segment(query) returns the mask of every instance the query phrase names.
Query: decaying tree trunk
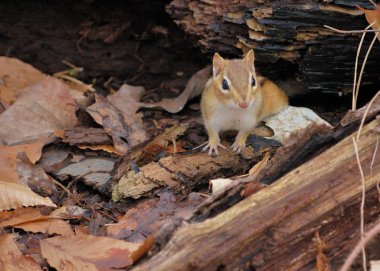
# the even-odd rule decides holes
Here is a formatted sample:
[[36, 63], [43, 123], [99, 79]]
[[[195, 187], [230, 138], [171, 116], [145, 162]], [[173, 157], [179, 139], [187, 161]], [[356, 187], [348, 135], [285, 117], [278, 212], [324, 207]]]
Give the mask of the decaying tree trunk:
[[[179, 25], [194, 39], [204, 52], [211, 53], [216, 51], [224, 55], [234, 57], [239, 56], [250, 48], [254, 48], [257, 54], [257, 65], [262, 73], [273, 78], [296, 75], [298, 79], [307, 90], [330, 92], [344, 92], [351, 89], [356, 51], [358, 46], [360, 34], [351, 35], [339, 34], [326, 29], [323, 25], [329, 25], [337, 28], [349, 30], [357, 30], [364, 29], [367, 24], [364, 16], [354, 5], [358, 5], [370, 9], [374, 7], [366, 0], [355, 1], [345, 0], [317, 1], [307, 0], [264, 1], [258, 0], [221, 1], [214, 0], [173, 0], [167, 7], [167, 11], [175, 21]], [[380, 46], [375, 46], [367, 64], [365, 82], [378, 82], [378, 60], [380, 56]]]
[[[361, 179], [351, 135], [281, 178], [277, 182], [242, 201], [216, 216], [199, 223], [188, 221], [178, 227], [166, 245], [156, 255], [134, 268], [135, 271], [146, 270], [296, 270], [312, 270], [316, 267], [317, 247], [326, 255], [334, 270], [341, 264], [342, 258], [346, 256], [348, 251], [358, 239], [360, 220]], [[363, 127], [358, 143], [358, 152], [364, 173], [366, 194], [365, 221], [367, 227], [373, 226], [380, 214], [379, 197], [375, 186], [380, 177], [380, 155], [373, 157], [378, 135], [371, 130], [379, 125], [379, 120], [375, 120]], [[324, 245], [316, 238], [317, 232]]]

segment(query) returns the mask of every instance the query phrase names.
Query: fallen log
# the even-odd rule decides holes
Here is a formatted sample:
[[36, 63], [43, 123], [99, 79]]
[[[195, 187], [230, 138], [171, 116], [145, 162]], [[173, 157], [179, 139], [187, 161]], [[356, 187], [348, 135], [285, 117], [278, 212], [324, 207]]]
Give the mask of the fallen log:
[[[361, 34], [340, 34], [327, 29], [324, 25], [349, 30], [360, 30], [365, 28], [368, 24], [362, 14], [355, 6], [356, 5], [369, 9], [373, 9], [373, 5], [368, 0], [357, 0], [353, 1], [343, 0], [320, 1], [302, 0], [269, 1], [255, 0], [229, 1], [227, 5], [224, 1], [181, 0], [174, 0], [166, 7], [167, 11], [178, 25], [184, 29], [202, 51], [210, 55], [217, 52], [225, 56], [236, 57], [252, 48], [256, 51], [256, 63], [259, 71], [272, 79], [284, 77], [296, 77], [303, 87], [310, 91], [318, 91], [339, 93], [351, 91], [355, 57]], [[377, 82], [378, 70], [377, 60], [380, 55], [380, 47], [376, 45], [366, 66], [366, 83]], [[366, 48], [373, 36], [368, 34], [368, 39], [365, 43]]]
[[[318, 242], [314, 238], [317, 232], [324, 243], [323, 252], [334, 270], [340, 265], [342, 260], [358, 239], [360, 220], [361, 178], [351, 135], [340, 142], [287, 174], [268, 187], [249, 197], [214, 217], [199, 223], [187, 221], [181, 223], [175, 230], [171, 238], [158, 254], [137, 266], [132, 270], [257, 270], [315, 270]], [[363, 127], [358, 143], [359, 160], [364, 172], [365, 186], [367, 193], [364, 222], [370, 227], [379, 217], [378, 194], [375, 186], [380, 177], [380, 155], [373, 156], [378, 136], [372, 129], [379, 125], [379, 120], [374, 120]]]

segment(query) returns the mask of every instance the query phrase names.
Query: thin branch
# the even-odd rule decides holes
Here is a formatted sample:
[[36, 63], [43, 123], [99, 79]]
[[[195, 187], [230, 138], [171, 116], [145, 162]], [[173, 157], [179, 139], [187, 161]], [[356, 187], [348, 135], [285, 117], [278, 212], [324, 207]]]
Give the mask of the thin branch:
[[[362, 192], [361, 202], [360, 209], [360, 226], [361, 240], [365, 239], [364, 238], [364, 217], [365, 197], [365, 179], [363, 170], [361, 164], [358, 150], [357, 143], [354, 137], [352, 137], [353, 142], [355, 150], [355, 153], [360, 173], [361, 178]], [[367, 271], [366, 264], [366, 257], [365, 246], [362, 246], [362, 251], [363, 271]]]
[[[373, 167], [377, 153], [378, 149], [379, 141], [379, 136], [377, 136], [375, 149], [374, 152], [371, 162], [370, 167], [370, 177], [372, 180], [373, 176]], [[378, 192], [379, 198], [379, 203], [380, 201], [380, 178], [379, 178], [376, 183], [376, 187]]]
[[378, 35], [378, 33], [376, 33], [368, 49], [363, 62], [362, 65], [361, 70], [359, 76], [358, 82], [356, 87], [355, 98], [355, 104], [356, 106], [359, 90], [360, 86], [364, 69], [370, 53], [373, 47], [373, 46], [377, 39]]
[[377, 4], [372, 0], [369, 0], [369, 2], [370, 2], [375, 6], [373, 7], [378, 8]]
[[380, 223], [378, 223], [368, 232], [366, 234], [364, 238], [365, 239], [360, 240], [360, 241], [355, 247], [347, 258], [342, 267], [340, 270], [341, 271], [348, 271], [352, 264], [355, 259], [360, 252], [362, 248], [363, 247], [379, 233], [380, 233]]
[[365, 111], [363, 116], [358, 130], [357, 135], [356, 141], [359, 141], [360, 136], [362, 128], [363, 128], [366, 117], [368, 114], [370, 108], [375, 100], [380, 94], [380, 89], [371, 100], [368, 104]]
[[[380, 29], [374, 30], [373, 29], [369, 30], [342, 30], [335, 28], [332, 27], [327, 25], [324, 25], [324, 27], [325, 27], [336, 32], [346, 34], [363, 33], [367, 33], [380, 32]], [[370, 25], [372, 26], [375, 22]]]
[[[360, 53], [364, 39], [366, 35], [366, 32], [363, 32], [359, 45], [357, 51], [355, 63], [354, 76], [354, 80], [352, 94], [352, 110], [355, 111], [356, 109], [356, 99], [355, 101], [356, 93], [356, 88], [357, 72], [358, 62]], [[372, 26], [373, 24], [369, 25], [364, 29], [366, 30]]]

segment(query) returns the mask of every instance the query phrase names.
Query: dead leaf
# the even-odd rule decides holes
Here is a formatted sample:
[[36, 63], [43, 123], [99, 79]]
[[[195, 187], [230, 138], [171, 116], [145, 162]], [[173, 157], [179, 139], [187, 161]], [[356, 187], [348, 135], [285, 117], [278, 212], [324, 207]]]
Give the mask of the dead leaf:
[[40, 265], [29, 255], [24, 255], [19, 249], [14, 239], [18, 236], [14, 234], [7, 234], [0, 237], [0, 269], [6, 271], [22, 271], [26, 270], [31, 271], [42, 271]]
[[[378, 6], [373, 10], [368, 10], [356, 5], [356, 6], [360, 11], [364, 12], [366, 19], [369, 24], [375, 23], [372, 27], [373, 30], [380, 30], [380, 7]], [[380, 35], [377, 35], [378, 39], [380, 40]]]
[[19, 179], [19, 183], [26, 185], [31, 188], [35, 192], [44, 196], [50, 196], [54, 194], [57, 190], [55, 184], [54, 179], [45, 173], [45, 172], [42, 168], [31, 163], [27, 157], [24, 153], [18, 153], [16, 163], [16, 171], [18, 175]]
[[265, 120], [266, 125], [270, 127], [274, 132], [274, 136], [269, 138], [276, 140], [285, 146], [291, 139], [290, 135], [305, 128], [314, 123], [325, 127], [332, 128], [330, 124], [321, 118], [314, 112], [307, 108], [289, 106], [280, 113], [269, 118]]
[[47, 206], [56, 207], [56, 206], [50, 199], [46, 197], [42, 197], [35, 193], [28, 187], [24, 185], [8, 182], [0, 181], [0, 211], [19, 208], [20, 207], [43, 205]]
[[20, 94], [24, 89], [37, 83], [42, 80], [46, 77], [43, 73], [36, 69], [34, 67], [15, 58], [3, 57], [3, 55], [0, 59], [0, 99], [4, 101], [9, 104], [14, 103]]
[[67, 222], [60, 219], [54, 218], [44, 217], [43, 219], [39, 219], [39, 220], [22, 223], [14, 225], [13, 227], [22, 229], [25, 231], [36, 233], [45, 233], [50, 235], [55, 234], [61, 235], [64, 236], [73, 236], [74, 232], [71, 227]]
[[17, 160], [17, 155], [20, 153], [25, 153], [31, 163], [34, 163], [40, 159], [42, 151], [42, 149], [46, 142], [45, 140], [39, 140], [32, 143], [12, 146], [0, 146], [0, 180], [12, 182], [19, 182], [19, 176], [16, 168]]
[[[42, 256], [47, 259], [48, 263], [59, 271], [63, 270], [82, 271], [80, 270], [92, 271], [96, 271], [100, 270], [105, 271], [111, 271], [117, 268], [124, 268], [133, 264], [141, 254], [145, 253], [150, 247], [145, 248], [143, 244], [131, 243], [107, 237], [103, 237], [87, 235], [81, 235], [72, 237], [59, 236], [42, 240], [40, 242]], [[138, 250], [143, 246], [145, 251]]]
[[75, 205], [70, 205], [68, 206], [63, 206], [55, 210], [49, 214], [49, 217], [53, 218], [70, 219], [75, 219], [83, 217], [90, 214], [88, 210]]
[[28, 207], [26, 208], [19, 208], [15, 210], [11, 211], [6, 211], [0, 212], [0, 227], [4, 228], [9, 227], [20, 228], [26, 231], [37, 233], [57, 234], [62, 235], [70, 236], [75, 235], [70, 225], [66, 222], [60, 219], [47, 216], [41, 214], [39, 210], [35, 208]]
[[111, 136], [116, 150], [120, 153], [126, 153], [130, 149], [129, 138], [129, 131], [119, 110], [114, 106], [105, 98], [99, 95], [95, 96], [96, 101], [95, 105], [96, 107], [95, 112], [92, 108], [88, 108], [89, 114], [93, 116], [94, 112], [101, 116], [101, 120], [100, 124], [103, 125], [105, 131]]
[[68, 87], [58, 79], [47, 77], [37, 84], [27, 88], [13, 105], [0, 115], [0, 139], [4, 144], [9, 145], [19, 144], [28, 141], [45, 136], [59, 129], [73, 127], [77, 122], [75, 114], [75, 102], [70, 95]]
[[154, 235], [159, 231], [160, 227], [163, 223], [169, 223], [173, 220], [179, 218], [188, 219], [197, 208], [205, 199], [205, 197], [195, 193], [191, 193], [186, 199], [181, 199], [181, 196], [175, 196], [171, 191], [167, 190], [160, 193], [158, 198], [154, 198], [146, 200], [129, 209], [122, 218], [119, 219], [118, 223], [107, 225], [106, 230], [107, 236], [109, 236], [120, 239], [125, 239], [132, 242], [140, 242], [145, 240], [147, 236]]
[[212, 195], [214, 196], [224, 191], [234, 183], [234, 181], [230, 179], [218, 178], [220, 179], [214, 179], [209, 181], [209, 187], [211, 187]]
[[109, 181], [111, 177], [111, 173], [114, 167], [115, 161], [112, 159], [99, 157], [97, 158], [88, 158], [81, 161], [77, 163], [71, 164], [59, 170], [59, 171], [55, 173], [63, 179], [67, 176], [70, 176], [74, 178], [82, 178], [85, 183], [101, 191], [104, 185]]
[[66, 149], [63, 149], [54, 145], [50, 145], [45, 148], [43, 153], [39, 161], [38, 162], [38, 166], [40, 166], [44, 171], [49, 173], [51, 172], [55, 172], [60, 169], [67, 164], [70, 163], [70, 150]]
[[122, 155], [123, 154], [117, 151], [116, 150], [114, 146], [106, 145], [98, 145], [94, 146], [86, 145], [77, 145], [77, 147], [84, 150], [87, 149], [94, 150], [96, 151], [101, 150], [109, 153], [113, 153], [118, 155]]
[[148, 136], [144, 129], [144, 125], [142, 120], [143, 114], [141, 113], [136, 113], [140, 105], [139, 101], [141, 97], [145, 91], [143, 87], [133, 86], [125, 84], [124, 83], [118, 91], [113, 94], [108, 96], [107, 98], [115, 107], [119, 109], [123, 116], [124, 120], [128, 127], [129, 137], [128, 143], [133, 147], [147, 140]]
[[254, 165], [249, 171], [249, 175], [254, 176], [254, 177], [258, 175], [262, 169], [266, 166], [269, 160], [270, 156], [270, 152], [266, 152], [262, 160]]
[[[107, 100], [114, 106], [119, 110], [128, 128], [128, 136], [129, 134], [128, 142], [131, 147], [135, 146], [147, 140], [148, 136], [145, 131], [144, 126], [142, 119], [142, 113], [136, 113], [140, 105], [139, 101], [142, 95], [145, 91], [143, 87], [132, 86], [124, 84], [118, 91], [111, 95], [107, 96]], [[88, 112], [94, 119], [98, 124], [103, 125], [102, 115], [97, 110], [96, 103], [88, 107]]]
[[12, 226], [26, 222], [37, 220], [42, 218], [43, 216], [38, 209], [30, 207], [25, 207], [23, 208], [19, 208], [15, 210], [8, 211], [4, 211], [0, 212], [0, 227], [7, 227]]
[[153, 108], [158, 107], [163, 109], [171, 113], [177, 113], [183, 109], [187, 102], [189, 100], [201, 94], [207, 82], [211, 75], [211, 67], [207, 66], [193, 75], [188, 82], [184, 90], [178, 97], [174, 98], [166, 98], [161, 101], [154, 103], [141, 103], [140, 106], [147, 108]]

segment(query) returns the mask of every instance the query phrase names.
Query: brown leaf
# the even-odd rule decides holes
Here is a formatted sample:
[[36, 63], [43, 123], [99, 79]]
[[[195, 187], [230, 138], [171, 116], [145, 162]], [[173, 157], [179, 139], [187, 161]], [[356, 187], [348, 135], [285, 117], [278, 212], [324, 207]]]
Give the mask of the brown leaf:
[[0, 212], [0, 227], [9, 227], [20, 228], [26, 231], [37, 233], [57, 234], [62, 235], [70, 236], [75, 235], [70, 225], [66, 222], [60, 219], [54, 218], [47, 216], [41, 214], [39, 210], [35, 208], [28, 207], [26, 208], [19, 208], [15, 210], [11, 211], [6, 211]]
[[141, 103], [141, 107], [149, 108], [153, 108], [158, 107], [163, 109], [171, 113], [177, 113], [183, 109], [187, 102], [189, 100], [201, 94], [204, 88], [206, 83], [211, 75], [211, 67], [207, 66], [193, 75], [188, 82], [184, 90], [178, 97], [174, 98], [166, 98], [158, 102], [154, 103]]
[[122, 155], [122, 153], [117, 152], [114, 146], [106, 145], [97, 145], [93, 146], [89, 145], [77, 145], [77, 147], [84, 150], [86, 149], [95, 150], [95, 151], [100, 150], [110, 153], [113, 153], [118, 155]]
[[0, 146], [0, 180], [14, 182], [19, 182], [19, 177], [16, 170], [17, 154], [24, 152], [31, 162], [34, 163], [40, 159], [43, 147], [45, 143], [43, 140], [39, 140], [30, 144], [26, 144], [11, 146]]
[[26, 207], [24, 208], [19, 208], [15, 210], [9, 211], [4, 211], [0, 212], [0, 227], [7, 227], [12, 226], [26, 222], [37, 220], [42, 218], [43, 216], [38, 209], [30, 207]]
[[56, 207], [56, 206], [50, 199], [46, 197], [42, 197], [35, 193], [28, 187], [24, 185], [8, 182], [0, 181], [0, 211], [19, 208], [20, 207], [43, 205], [47, 206]]
[[19, 95], [24, 89], [37, 83], [47, 77], [41, 72], [30, 65], [19, 60], [15, 58], [4, 57], [0, 57], [0, 99], [11, 105], [17, 99]]
[[[86, 235], [78, 235], [80, 236], [67, 237], [61, 236], [40, 240], [42, 256], [47, 259], [48, 263], [59, 271], [64, 270], [83, 270], [90, 271], [94, 270], [111, 271], [117, 268], [124, 268], [133, 264], [133, 262], [143, 253], [139, 250], [144, 244], [130, 243], [112, 238]], [[144, 254], [148, 248], [150, 247], [144, 248]]]
[[124, 239], [135, 242], [136, 241], [142, 241], [146, 239], [145, 236], [154, 235], [156, 234], [163, 223], [172, 221], [173, 219], [180, 218], [187, 219], [205, 199], [205, 198], [195, 193], [192, 193], [184, 200], [179, 197], [174, 196], [172, 192], [168, 191], [164, 191], [160, 194], [160, 198], [154, 198], [146, 200], [129, 209], [122, 218], [119, 219], [118, 223], [112, 224], [108, 224], [106, 230], [107, 235], [115, 238]]
[[[145, 131], [141, 113], [136, 113], [140, 105], [139, 101], [142, 95], [145, 91], [143, 87], [129, 86], [131, 85], [124, 84], [118, 91], [111, 95], [107, 96], [107, 100], [120, 111], [124, 121], [128, 128], [128, 142], [131, 147], [135, 146], [147, 140], [148, 137]], [[94, 119], [98, 124], [103, 125], [102, 115], [98, 112], [96, 103], [88, 107], [88, 112]]]
[[63, 220], [54, 218], [45, 217], [42, 219], [23, 223], [14, 225], [13, 227], [22, 229], [25, 231], [36, 233], [46, 233], [50, 235], [55, 234], [66, 236], [73, 236], [74, 232], [71, 227], [70, 224]]
[[3, 127], [0, 131], [0, 141], [7, 145], [20, 144], [46, 135], [60, 129], [73, 127], [77, 122], [75, 114], [75, 101], [70, 95], [68, 87], [58, 79], [47, 77], [35, 85], [27, 88], [13, 105], [0, 115], [0, 127]]
[[270, 152], [266, 152], [262, 160], [254, 165], [249, 171], [249, 175], [254, 176], [254, 177], [258, 175], [262, 169], [266, 166], [269, 160], [270, 156]]
[[[129, 131], [119, 110], [114, 106], [105, 98], [99, 95], [95, 95], [96, 102], [95, 105], [96, 107], [95, 112], [101, 116], [101, 120], [100, 124], [103, 125], [104, 129], [107, 133], [107, 134], [111, 136], [116, 150], [120, 153], [125, 153], [130, 149], [129, 142]], [[92, 108], [89, 108], [88, 111], [91, 115], [95, 114]]]
[[0, 237], [0, 269], [6, 271], [22, 271], [26, 270], [31, 271], [40, 271], [42, 270], [39, 264], [29, 255], [24, 255], [19, 249], [15, 241], [16, 235], [12, 234], [7, 234]]
[[[369, 24], [375, 23], [372, 27], [372, 29], [376, 30], [380, 30], [380, 6], [378, 6], [373, 10], [368, 10], [356, 5], [357, 8], [363, 12], [364, 12], [366, 19]], [[378, 38], [380, 41], [380, 36], [378, 33]]]
[[119, 109], [123, 116], [124, 120], [128, 127], [129, 136], [129, 140], [128, 142], [132, 147], [141, 143], [147, 140], [148, 136], [145, 131], [144, 126], [142, 119], [143, 115], [142, 113], [136, 113], [140, 105], [140, 99], [142, 95], [145, 91], [143, 87], [133, 86], [125, 84], [124, 83], [118, 91], [113, 94], [108, 96], [107, 98], [115, 107]]
[[41, 195], [48, 196], [53, 195], [57, 190], [53, 178], [46, 174], [44, 170], [40, 167], [32, 164], [24, 153], [17, 153], [16, 170], [19, 177], [19, 183], [24, 184], [31, 188], [35, 192]]

